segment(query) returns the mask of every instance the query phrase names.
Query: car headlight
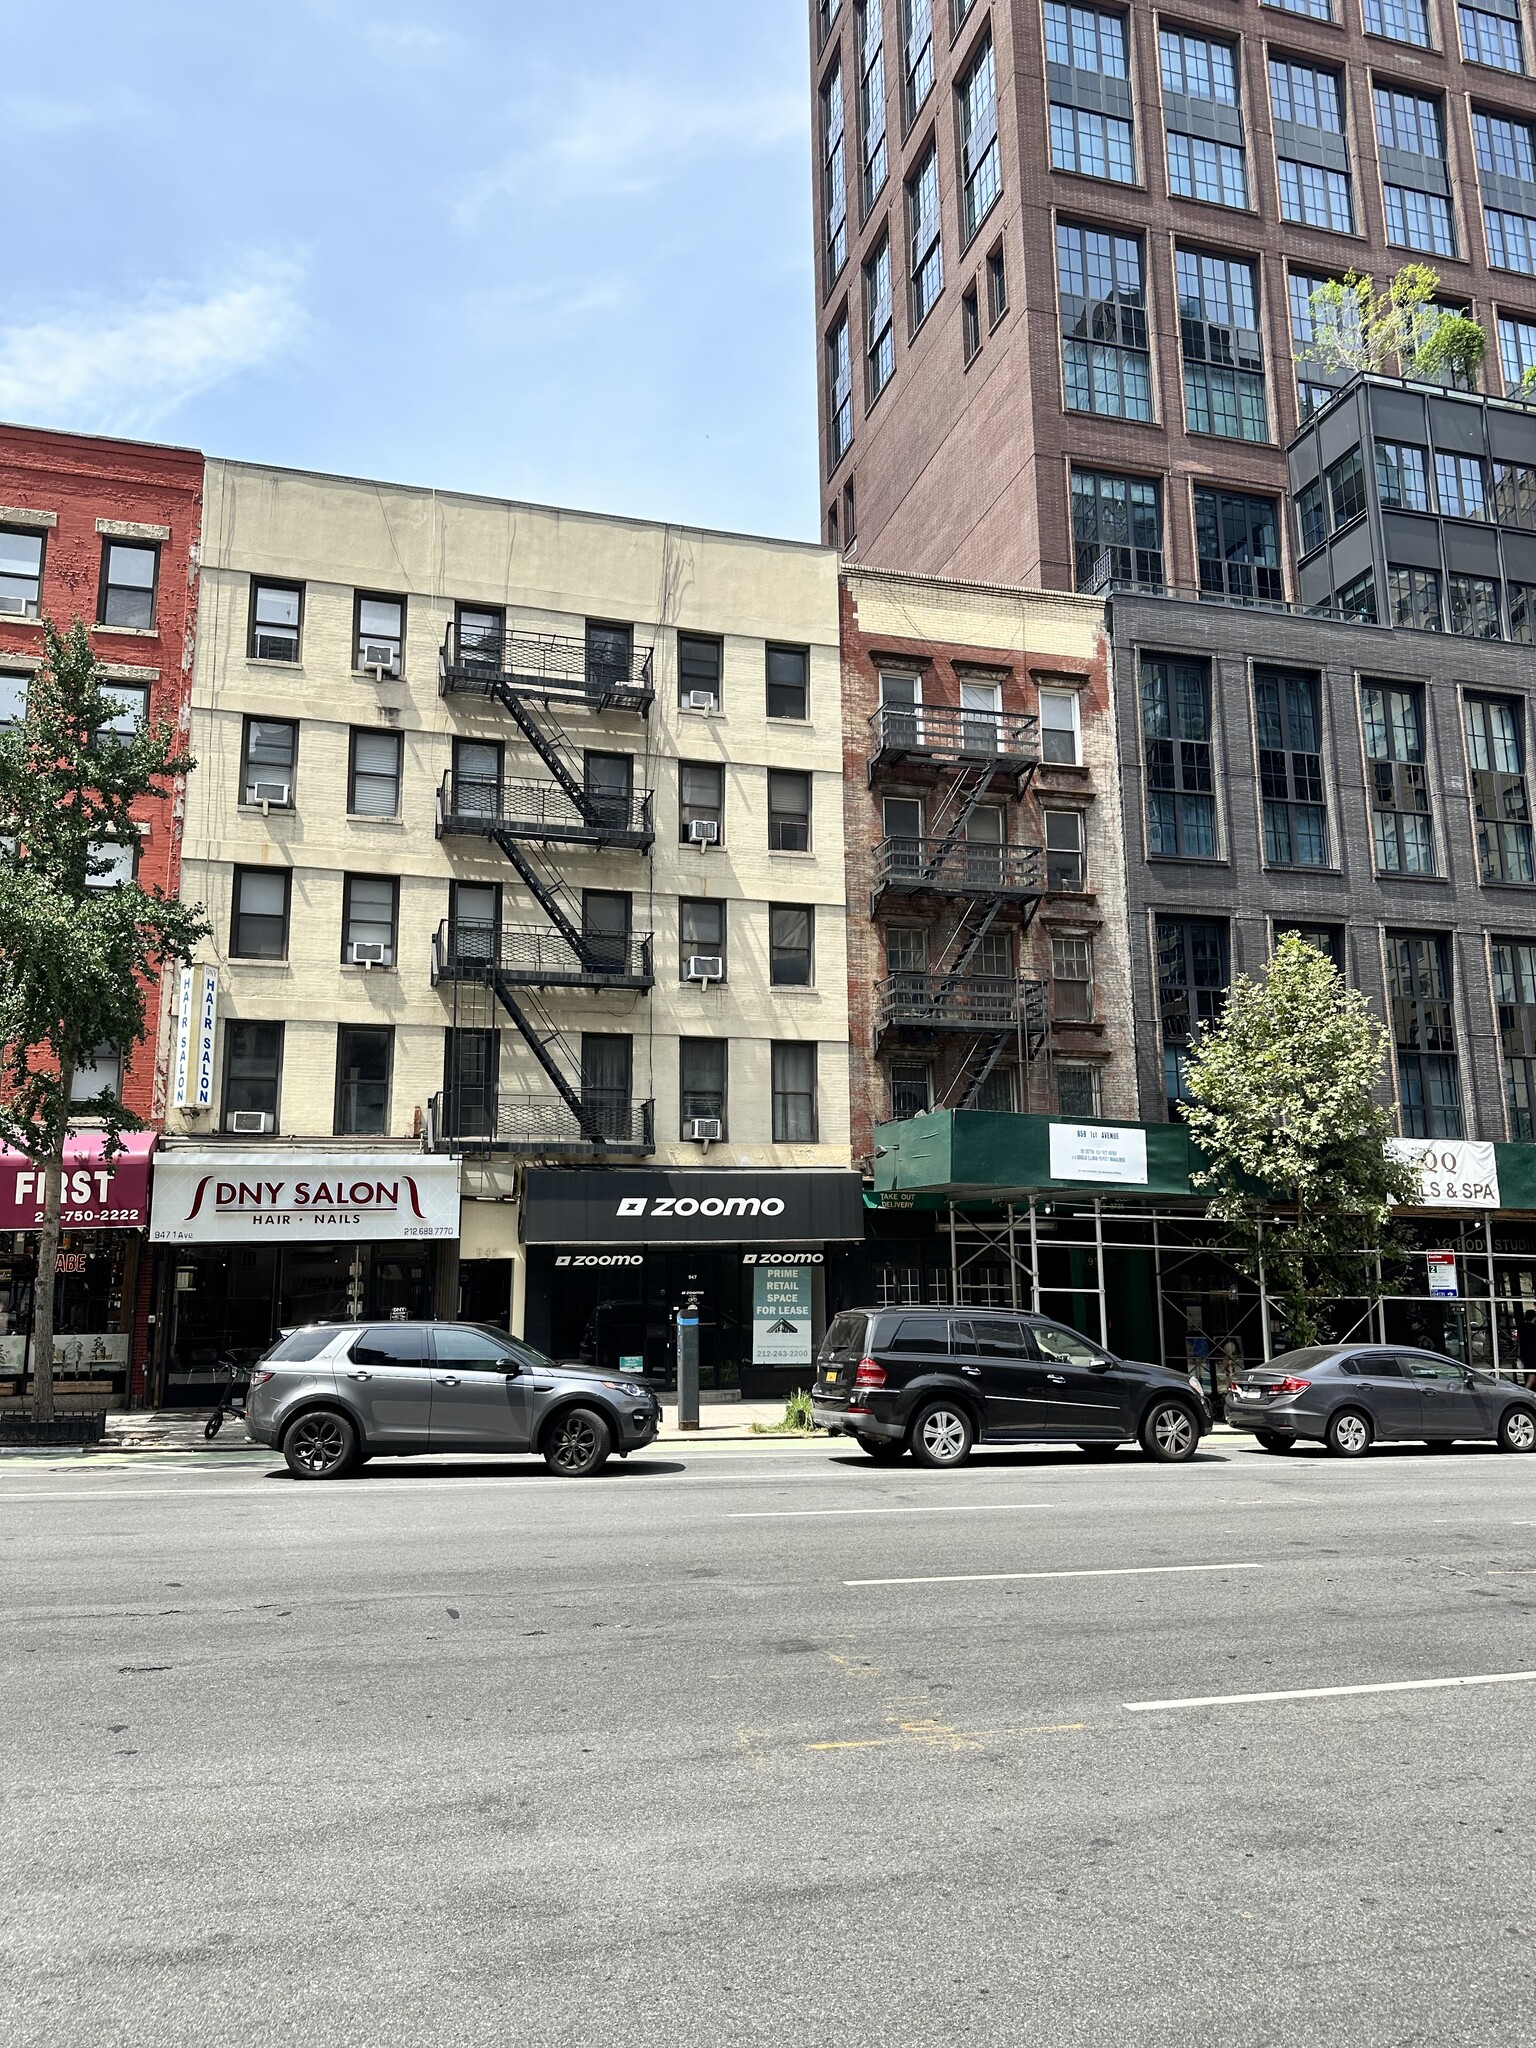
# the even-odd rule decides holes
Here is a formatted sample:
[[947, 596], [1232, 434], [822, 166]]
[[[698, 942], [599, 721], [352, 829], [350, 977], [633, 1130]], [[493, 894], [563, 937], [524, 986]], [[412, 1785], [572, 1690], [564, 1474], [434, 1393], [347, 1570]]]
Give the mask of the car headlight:
[[1188, 1383], [1195, 1392], [1204, 1398], [1205, 1389], [1198, 1375], [1191, 1372], [1188, 1376]]

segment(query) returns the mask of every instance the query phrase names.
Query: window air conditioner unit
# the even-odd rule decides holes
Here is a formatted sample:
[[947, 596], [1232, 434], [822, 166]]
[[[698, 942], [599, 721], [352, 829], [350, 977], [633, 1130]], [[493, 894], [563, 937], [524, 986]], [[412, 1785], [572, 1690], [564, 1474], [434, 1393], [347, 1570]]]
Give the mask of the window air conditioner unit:
[[715, 820], [693, 819], [688, 822], [688, 843], [705, 846], [718, 844], [720, 835], [719, 822]]
[[0, 613], [22, 616], [28, 616], [29, 602], [23, 595], [15, 593], [0, 593]]
[[372, 943], [352, 942], [349, 949], [349, 957], [352, 964], [367, 967], [390, 965], [390, 949], [386, 944], [379, 942]]
[[360, 665], [364, 670], [377, 672], [381, 675], [396, 676], [399, 671], [399, 656], [395, 649], [386, 644], [362, 643]]
[[723, 981], [725, 964], [722, 956], [689, 956], [685, 962], [684, 979], [689, 982]]
[[291, 801], [291, 784], [287, 782], [269, 781], [256, 781], [247, 786], [246, 799], [248, 803], [270, 806], [287, 807]]
[[719, 1118], [696, 1118], [689, 1121], [686, 1135], [690, 1141], [705, 1143], [721, 1142], [723, 1135], [723, 1120]]
[[227, 1126], [231, 1133], [244, 1134], [268, 1134], [274, 1129], [274, 1116], [270, 1111], [231, 1111]]
[[695, 689], [687, 692], [686, 705], [689, 710], [697, 712], [712, 712], [718, 707], [714, 692]]

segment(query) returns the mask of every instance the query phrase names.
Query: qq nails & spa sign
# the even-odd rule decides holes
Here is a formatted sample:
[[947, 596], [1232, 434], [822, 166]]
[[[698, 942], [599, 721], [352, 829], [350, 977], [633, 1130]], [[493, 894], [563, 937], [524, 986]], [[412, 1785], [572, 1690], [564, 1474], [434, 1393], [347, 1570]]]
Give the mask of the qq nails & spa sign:
[[420, 1155], [269, 1153], [259, 1156], [207, 1152], [159, 1154], [151, 1214], [152, 1243], [311, 1242], [457, 1239], [460, 1226], [459, 1162]]
[[1411, 1207], [1497, 1210], [1501, 1205], [1496, 1149], [1492, 1143], [1448, 1140], [1389, 1139], [1388, 1152], [1418, 1170], [1421, 1192]]

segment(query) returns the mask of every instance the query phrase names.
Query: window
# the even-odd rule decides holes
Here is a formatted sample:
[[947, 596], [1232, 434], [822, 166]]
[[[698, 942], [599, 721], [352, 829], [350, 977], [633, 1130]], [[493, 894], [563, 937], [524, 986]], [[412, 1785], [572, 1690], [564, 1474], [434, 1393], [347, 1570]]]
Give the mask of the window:
[[1257, 266], [1181, 248], [1176, 252], [1186, 408], [1189, 430], [1251, 441], [1269, 440], [1262, 342], [1258, 329]]
[[1198, 562], [1202, 595], [1244, 602], [1280, 602], [1283, 597], [1275, 501], [1233, 492], [1197, 489], [1194, 494]]
[[1462, 4], [1457, 8], [1462, 54], [1467, 61], [1514, 73], [1523, 73], [1525, 69], [1517, 0], [1508, 0], [1508, 14]]
[[121, 1099], [123, 1056], [119, 1049], [104, 1043], [91, 1054], [82, 1056], [72, 1075], [70, 1093], [71, 1106], [84, 1105], [103, 1095], [109, 1095]]
[[860, 67], [860, 112], [863, 204], [866, 215], [886, 181], [888, 166], [882, 12], [883, 0], [860, 0], [856, 18], [856, 42]]
[[632, 679], [635, 665], [634, 630], [631, 624], [588, 619], [585, 623], [585, 671], [587, 692], [598, 694], [626, 686]]
[[1389, 623], [1395, 626], [1438, 632], [1443, 628], [1440, 579], [1438, 571], [1411, 566], [1389, 565], [1387, 570]]
[[1322, 480], [1316, 479], [1302, 487], [1295, 495], [1295, 505], [1300, 553], [1304, 556], [1322, 544], [1328, 536], [1328, 521]]
[[1130, 121], [1094, 110], [1051, 102], [1050, 123], [1053, 168], [1085, 176], [1129, 184], [1135, 181], [1133, 131]]
[[1277, 160], [1281, 219], [1346, 234], [1354, 231], [1349, 177], [1344, 172], [1282, 158]]
[[811, 779], [808, 773], [768, 770], [768, 844], [771, 851], [807, 851], [811, 843]]
[[237, 958], [281, 961], [287, 958], [291, 870], [285, 867], [280, 869], [237, 867], [233, 871], [231, 955]]
[[1337, 74], [1297, 61], [1271, 56], [1268, 67], [1272, 110], [1276, 120], [1298, 126], [1314, 128], [1336, 135], [1343, 134], [1342, 98]]
[[449, 956], [457, 966], [482, 967], [498, 962], [501, 950], [501, 889], [496, 885], [456, 881], [450, 882], [448, 932]]
[[103, 550], [102, 584], [99, 611], [101, 625], [150, 632], [154, 631], [159, 554], [157, 545], [132, 544], [106, 539]]
[[1084, 1064], [1060, 1062], [1055, 1066], [1059, 1114], [1065, 1117], [1094, 1119], [1100, 1115], [1100, 1076], [1097, 1067]]
[[1275, 120], [1293, 129], [1317, 131], [1314, 137], [1277, 135], [1277, 164], [1282, 219], [1347, 233], [1353, 229], [1350, 177], [1341, 156], [1347, 160], [1342, 113], [1342, 97], [1337, 74], [1302, 63], [1271, 57], [1269, 64], [1271, 104]]
[[1333, 19], [1332, 0], [1263, 0], [1265, 4], [1290, 13], [1324, 21]]
[[594, 1114], [598, 1129], [605, 1138], [629, 1139], [633, 1134], [633, 1040], [628, 1034], [582, 1032], [581, 1037], [581, 1097], [584, 1108]]
[[1008, 309], [1008, 295], [1004, 247], [1000, 242], [988, 255], [986, 262], [987, 295], [989, 326], [995, 326]]
[[454, 1138], [491, 1137], [497, 1129], [500, 1035], [496, 1029], [449, 1029], [445, 1032], [444, 1057], [443, 1135]]
[[453, 813], [460, 817], [500, 818], [502, 810], [503, 786], [503, 749], [501, 743], [455, 738], [453, 745], [453, 764], [450, 803]]
[[253, 578], [251, 588], [248, 654], [255, 659], [295, 663], [300, 660], [303, 586]]
[[[1422, 159], [1439, 190], [1385, 181], [1383, 188], [1389, 244], [1431, 254], [1456, 255], [1456, 240], [1449, 202], [1443, 133], [1439, 103], [1428, 98], [1379, 86], [1373, 90], [1377, 138], [1382, 150]], [[1390, 158], [1383, 158], [1384, 172], [1390, 177]]]
[[828, 288], [846, 263], [848, 247], [843, 87], [840, 61], [835, 61], [821, 91], [821, 114], [823, 198], [824, 280]]
[[866, 354], [866, 400], [871, 406], [891, 380], [894, 368], [892, 276], [890, 239], [887, 233], [881, 239], [874, 253], [864, 266], [864, 287]]
[[845, 312], [840, 316], [827, 338], [828, 436], [828, 471], [835, 470], [850, 447], [853, 433], [851, 352], [849, 320]]
[[1151, 854], [1174, 857], [1215, 858], [1216, 844], [1209, 667], [1205, 662], [1143, 655], [1140, 676], [1141, 719], [1147, 790], [1148, 843]]
[[815, 1044], [774, 1043], [771, 1052], [772, 1100], [772, 1130], [774, 1143], [816, 1143], [818, 1134], [817, 1073], [817, 1048]]
[[1502, 637], [1499, 579], [1454, 572], [1448, 574], [1446, 582], [1447, 628], [1450, 633], [1468, 637], [1498, 639]]
[[1418, 687], [1368, 682], [1362, 685], [1362, 710], [1376, 863], [1379, 873], [1428, 874], [1436, 872], [1425, 751], [1422, 697]]
[[634, 813], [634, 761], [631, 755], [585, 750], [583, 757], [583, 786], [586, 815], [595, 823], [628, 828]]
[[1167, 1119], [1177, 1121], [1178, 1105], [1188, 1098], [1188, 1058], [1190, 1047], [1201, 1028], [1219, 1018], [1228, 984], [1226, 926], [1216, 922], [1159, 917], [1156, 921], [1156, 956]]
[[1083, 816], [1077, 810], [1052, 810], [1043, 811], [1046, 848], [1046, 886], [1049, 891], [1080, 892], [1086, 887]]
[[844, 485], [843, 503], [845, 534], [846, 541], [851, 544], [855, 541], [857, 532], [855, 513], [855, 483], [850, 477]]
[[820, 39], [823, 43], [830, 32], [840, 10], [840, 0], [819, 0], [818, 9], [818, 25]]
[[1081, 759], [1079, 698], [1077, 691], [1059, 691], [1041, 687], [1039, 694], [1039, 708], [1042, 762], [1055, 765], [1078, 765]]
[[910, 320], [913, 332], [920, 328], [942, 290], [943, 275], [937, 151], [931, 144], [906, 186], [909, 240]]
[[1332, 610], [1345, 619], [1368, 623], [1378, 623], [1378, 613], [1373, 571], [1366, 570], [1336, 591]]
[[1328, 864], [1328, 838], [1321, 747], [1320, 679], [1314, 674], [1256, 667], [1254, 674], [1255, 712], [1266, 862], [1277, 867], [1322, 867]]
[[680, 703], [690, 707], [696, 694], [708, 695], [711, 709], [719, 710], [723, 653], [722, 642], [715, 638], [680, 633], [678, 637], [678, 670]]
[[25, 719], [29, 675], [22, 673], [0, 672], [0, 734], [6, 733]]
[[1450, 942], [1441, 935], [1389, 931], [1386, 941], [1389, 998], [1398, 1072], [1400, 1114], [1404, 1136], [1460, 1138], [1463, 1134], [1454, 1022]]
[[44, 546], [43, 532], [0, 529], [0, 616], [16, 616], [34, 619], [39, 616]]
[[1159, 36], [1161, 71], [1169, 129], [1167, 136], [1169, 184], [1171, 194], [1242, 209], [1248, 205], [1244, 148], [1241, 141], [1217, 139], [1224, 130], [1241, 138], [1240, 122], [1185, 105], [1189, 100], [1237, 110], [1240, 100], [1236, 54], [1229, 44], [1165, 28]]
[[1516, 1142], [1536, 1140], [1536, 943], [1508, 939], [1493, 941], [1491, 952], [1494, 995], [1503, 1061], [1510, 1138]]
[[398, 817], [400, 809], [403, 738], [399, 733], [352, 729], [350, 747], [348, 810], [351, 815], [384, 818]]
[[358, 592], [355, 603], [355, 666], [357, 670], [381, 669], [387, 673], [397, 675], [401, 673], [403, 661], [403, 642], [406, 608], [404, 599]]
[[1487, 511], [1483, 465], [1479, 457], [1452, 454], [1437, 450], [1434, 457], [1439, 510], [1447, 517], [1484, 519]]
[[767, 717], [805, 721], [809, 716], [809, 651], [804, 648], [770, 645], [766, 651]]
[[1425, 48], [1431, 45], [1428, 17], [1427, 0], [1363, 0], [1364, 20], [1366, 32]]
[[679, 769], [679, 838], [681, 843], [696, 842], [698, 837], [689, 830], [694, 822], [712, 823], [715, 828], [714, 843], [723, 843], [724, 768], [720, 765], [682, 762]]
[[929, 968], [929, 933], [925, 926], [890, 925], [885, 931], [886, 968], [890, 978], [909, 987], [925, 979]]
[[982, 344], [980, 306], [978, 289], [974, 285], [963, 294], [961, 302], [963, 358], [967, 366], [976, 358]]
[[790, 906], [769, 906], [770, 951], [770, 983], [775, 986], [808, 987], [814, 982], [814, 912], [810, 907]]
[[1128, 84], [1127, 26], [1122, 16], [1087, 7], [1064, 5], [1048, 0], [1045, 9], [1046, 46], [1053, 90], [1049, 113], [1053, 167], [1122, 184], [1135, 182], [1134, 148]]
[[891, 1121], [900, 1121], [930, 1112], [932, 1105], [932, 1075], [928, 1065], [917, 1063], [893, 1063], [889, 1073]]
[[1165, 28], [1159, 36], [1161, 79], [1164, 91], [1184, 97], [1204, 99], [1236, 108], [1239, 104], [1236, 52], [1231, 45]]
[[1077, 589], [1098, 590], [1113, 582], [1160, 589], [1164, 571], [1160, 491], [1153, 481], [1073, 468], [1071, 481], [1074, 554]]
[[1506, 586], [1508, 609], [1508, 637], [1513, 641], [1529, 645], [1536, 644], [1536, 585], [1507, 581]]
[[1333, 926], [1287, 924], [1283, 926], [1277, 924], [1274, 935], [1276, 946], [1284, 937], [1296, 937], [1320, 954], [1342, 973], [1344, 969], [1344, 946], [1342, 929]]
[[1055, 1021], [1063, 1023], [1083, 1023], [1093, 1021], [1094, 995], [1092, 941], [1086, 937], [1052, 936], [1051, 945], [1052, 1014]]
[[1297, 363], [1296, 371], [1299, 418], [1303, 424], [1318, 410], [1328, 402], [1347, 377], [1327, 371], [1307, 359], [1309, 351], [1316, 342], [1316, 319], [1312, 302], [1312, 293], [1331, 280], [1319, 275], [1291, 271], [1287, 277], [1293, 353]]
[[724, 978], [726, 962], [726, 904], [721, 899], [681, 899], [679, 904], [680, 980], [687, 980], [690, 961], [702, 958], [719, 962], [719, 977]]
[[727, 1042], [723, 1039], [682, 1038], [679, 1042], [679, 1064], [681, 1135], [689, 1138], [691, 1123], [700, 1120], [719, 1120], [722, 1140], [726, 1135], [727, 1086]]
[[1375, 445], [1375, 458], [1379, 495], [1383, 507], [1424, 512], [1430, 511], [1427, 477], [1426, 451], [1422, 447], [1378, 441]]
[[1237, 209], [1247, 209], [1245, 157], [1242, 147], [1170, 131], [1167, 137], [1169, 182], [1171, 194]]
[[1144, 421], [1152, 418], [1149, 342], [1140, 239], [1062, 223], [1057, 228], [1057, 259], [1067, 409]]
[[341, 1025], [338, 1034], [334, 1130], [337, 1135], [387, 1135], [389, 1130], [389, 1101], [394, 1033], [390, 1027]]
[[1337, 532], [1364, 514], [1366, 507], [1362, 453], [1358, 445], [1328, 468], [1326, 475], [1333, 528]]
[[1468, 695], [1464, 705], [1464, 719], [1473, 793], [1480, 872], [1483, 883], [1531, 882], [1536, 876], [1533, 854], [1531, 812], [1524, 757], [1524, 709], [1522, 700]]
[[[630, 892], [584, 888], [581, 893], [581, 929], [583, 954], [589, 968], [598, 973], [626, 974], [632, 972], [631, 947], [633, 908]], [[649, 942], [637, 949], [642, 963], [649, 961]]]
[[1047, 61], [1067, 69], [1123, 80], [1128, 78], [1126, 21], [1122, 15], [1087, 6], [1063, 4], [1063, 0], [1047, 0], [1044, 10]]
[[[1536, 131], [1526, 122], [1473, 110], [1473, 128], [1479, 169], [1490, 177], [1505, 179], [1518, 188], [1536, 186]], [[1525, 212], [1484, 205], [1484, 220], [1491, 266], [1525, 275], [1536, 275], [1536, 218]]]
[[395, 966], [399, 883], [395, 877], [348, 875], [344, 881], [342, 951], [343, 962], [364, 961], [383, 967]]
[[1498, 323], [1499, 348], [1506, 392], [1516, 392], [1527, 374], [1536, 369], [1536, 322], [1517, 318], [1500, 316]]
[[135, 834], [127, 840], [108, 839], [91, 843], [89, 857], [94, 872], [87, 875], [86, 886], [90, 892], [105, 892], [129, 885], [135, 880], [140, 849], [139, 837]]
[[494, 673], [500, 670], [506, 636], [505, 609], [461, 604], [456, 607], [455, 630], [455, 654], [461, 667]]
[[1536, 530], [1536, 468], [1526, 464], [1495, 461], [1493, 465], [1493, 517], [1500, 524], [1531, 531]]
[[1001, 168], [996, 95], [995, 62], [992, 38], [988, 31], [973, 62], [957, 86], [961, 151], [961, 213], [965, 240], [969, 242], [1001, 194]]
[[293, 807], [298, 729], [296, 722], [249, 717], [244, 720], [240, 801], [247, 804], [266, 803], [279, 807]]
[[933, 33], [931, 0], [900, 0], [902, 10], [904, 99], [907, 122], [911, 122], [925, 100], [934, 83]]
[[229, 1130], [233, 1116], [242, 1112], [264, 1114], [269, 1120], [269, 1128], [275, 1128], [278, 1122], [284, 1031], [282, 1023], [256, 1023], [231, 1019], [226, 1023], [222, 1124]]

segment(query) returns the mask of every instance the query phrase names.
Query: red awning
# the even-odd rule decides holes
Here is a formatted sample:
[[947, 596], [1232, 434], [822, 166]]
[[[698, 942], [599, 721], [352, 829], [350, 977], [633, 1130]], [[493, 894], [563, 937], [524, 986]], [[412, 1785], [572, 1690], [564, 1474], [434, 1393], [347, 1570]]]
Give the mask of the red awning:
[[[120, 1148], [109, 1162], [104, 1159], [105, 1139], [101, 1133], [77, 1133], [66, 1142], [61, 1218], [64, 1229], [145, 1228], [148, 1224], [150, 1164], [158, 1136], [154, 1132], [124, 1133]], [[0, 1149], [0, 1229], [34, 1231], [41, 1227], [44, 1168], [10, 1149]]]

